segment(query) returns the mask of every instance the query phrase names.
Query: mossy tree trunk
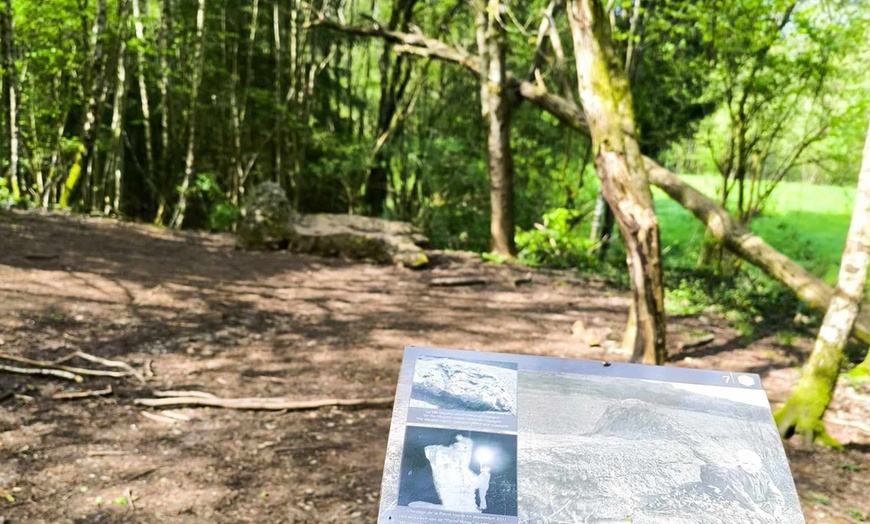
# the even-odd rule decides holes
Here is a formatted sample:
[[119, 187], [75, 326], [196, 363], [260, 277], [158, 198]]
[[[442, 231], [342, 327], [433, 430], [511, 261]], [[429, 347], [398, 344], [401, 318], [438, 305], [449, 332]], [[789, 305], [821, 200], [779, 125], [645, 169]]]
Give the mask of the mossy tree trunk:
[[482, 114], [486, 131], [487, 168], [490, 188], [490, 248], [492, 252], [509, 257], [515, 255], [514, 230], [514, 200], [513, 191], [514, 169], [510, 140], [513, 97], [506, 84], [506, 33], [501, 19], [503, 8], [501, 0], [485, 0], [480, 2], [480, 10], [477, 20], [477, 42], [482, 63], [481, 90], [480, 94]]
[[870, 130], [868, 130], [851, 222], [842, 259], [837, 285], [809, 360], [804, 367], [797, 387], [781, 409], [776, 412], [775, 417], [781, 435], [786, 438], [796, 433], [808, 440], [835, 446], [839, 446], [826, 432], [823, 421], [823, 417], [832, 399], [843, 360], [845, 346], [858, 314], [866, 280], [868, 264], [870, 260]]
[[648, 177], [637, 140], [630, 88], [621, 58], [617, 54], [612, 40], [610, 24], [600, 0], [573, 0], [568, 5], [569, 17], [574, 43], [580, 97], [592, 139], [596, 170], [601, 183], [602, 193], [615, 217], [626, 246], [627, 263], [632, 285], [633, 303], [628, 324], [634, 339], [626, 342], [633, 350], [632, 361], [661, 364], [666, 360], [665, 319], [659, 227], [654, 210]]
[[15, 60], [15, 48], [13, 15], [11, 0], [6, 0], [2, 15], [2, 27], [3, 61], [5, 72], [5, 80], [7, 94], [8, 110], [9, 160], [8, 176], [10, 189], [14, 198], [19, 198], [21, 193], [18, 176], [19, 150], [17, 94], [18, 75]]
[[61, 207], [68, 207], [82, 177], [89, 178], [92, 164], [91, 160], [97, 140], [97, 133], [99, 126], [99, 119], [105, 95], [104, 85], [104, 35], [106, 27], [106, 5], [105, 0], [96, 0], [96, 12], [92, 28], [91, 41], [92, 50], [91, 59], [91, 82], [86, 111], [82, 131], [82, 141], [73, 163], [69, 170], [58, 202]]

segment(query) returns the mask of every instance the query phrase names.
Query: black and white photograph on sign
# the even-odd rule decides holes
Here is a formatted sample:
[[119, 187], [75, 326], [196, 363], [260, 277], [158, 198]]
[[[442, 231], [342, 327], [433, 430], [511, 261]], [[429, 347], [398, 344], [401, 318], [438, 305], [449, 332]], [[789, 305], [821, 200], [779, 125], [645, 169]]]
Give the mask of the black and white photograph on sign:
[[520, 523], [557, 522], [631, 522], [653, 524], [800, 524], [804, 522], [789, 467], [763, 391], [756, 389], [685, 384], [612, 377], [530, 371], [520, 374], [520, 445], [517, 460], [523, 465], [519, 486]]
[[418, 408], [461, 410], [465, 411], [494, 412], [516, 415], [517, 379], [517, 363], [490, 361], [477, 361], [437, 357], [420, 357], [415, 364], [410, 406]]
[[517, 439], [515, 435], [462, 431], [448, 429], [407, 426], [399, 484], [398, 504], [402, 506], [460, 512], [511, 516], [517, 516]]

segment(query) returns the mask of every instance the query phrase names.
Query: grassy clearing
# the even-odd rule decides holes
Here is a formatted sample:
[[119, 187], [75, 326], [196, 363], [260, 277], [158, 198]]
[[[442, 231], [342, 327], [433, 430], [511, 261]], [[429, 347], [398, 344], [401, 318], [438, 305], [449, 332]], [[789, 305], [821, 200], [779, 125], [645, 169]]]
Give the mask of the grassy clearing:
[[[762, 216], [756, 218], [752, 224], [752, 230], [777, 249], [831, 284], [836, 281], [839, 264], [850, 219], [855, 190], [851, 187], [817, 185], [787, 182], [780, 185], [774, 192]], [[694, 217], [656, 188], [654, 192], [656, 209], [660, 219], [663, 247], [667, 264], [673, 267], [690, 267], [696, 262], [699, 246], [703, 239], [704, 229]], [[712, 175], [683, 176], [692, 185], [709, 196], [715, 196], [719, 178]]]

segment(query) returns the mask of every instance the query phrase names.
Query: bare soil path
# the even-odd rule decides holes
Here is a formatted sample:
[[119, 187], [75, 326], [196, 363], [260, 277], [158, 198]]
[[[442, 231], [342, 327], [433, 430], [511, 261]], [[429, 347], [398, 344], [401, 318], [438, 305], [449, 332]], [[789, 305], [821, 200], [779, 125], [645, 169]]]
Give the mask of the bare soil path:
[[[627, 307], [625, 292], [571, 272], [532, 271], [531, 284], [515, 285], [528, 269], [482, 263], [472, 255], [433, 253], [434, 268], [423, 271], [277, 252], [251, 253], [236, 250], [229, 236], [169, 232], [146, 226], [70, 216], [4, 212], [0, 214], [0, 352], [52, 361], [76, 349], [141, 366], [150, 359], [156, 378], [147, 387], [131, 380], [89, 378], [82, 384], [47, 378], [0, 374], [0, 522], [366, 523], [375, 521], [390, 410], [374, 409], [271, 413], [189, 408], [173, 410], [191, 419], [174, 424], [145, 417], [132, 400], [156, 389], [196, 389], [227, 397], [259, 396], [304, 399], [392, 396], [404, 344], [413, 344], [620, 361], [626, 356], [587, 343], [595, 337], [618, 341]], [[856, 521], [870, 513], [870, 435], [848, 424], [870, 421], [870, 392], [843, 385], [831, 412], [829, 429], [848, 446], [846, 452], [812, 451], [799, 443], [786, 444], [809, 524]], [[714, 343], [676, 356], [675, 365], [760, 372], [772, 402], [781, 402], [797, 379], [797, 367], [812, 341], [800, 338], [785, 346], [770, 335], [744, 346], [739, 335], [722, 318], [672, 317], [669, 336], [673, 346], [712, 333]], [[429, 288], [431, 278], [464, 275], [485, 277], [486, 287]], [[52, 393], [109, 386], [115, 387], [112, 397], [54, 401]], [[581, 320], [592, 337], [571, 334], [575, 321]]]

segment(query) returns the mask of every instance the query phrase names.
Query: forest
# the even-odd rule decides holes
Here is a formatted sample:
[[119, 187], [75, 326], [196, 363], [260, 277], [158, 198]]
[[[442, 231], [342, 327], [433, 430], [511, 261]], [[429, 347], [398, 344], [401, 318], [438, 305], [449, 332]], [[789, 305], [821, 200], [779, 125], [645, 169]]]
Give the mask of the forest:
[[809, 524], [870, 520], [870, 310], [865, 306], [870, 240], [870, 4], [856, 0], [2, 0], [0, 23], [0, 457], [0, 522], [12, 521], [372, 522], [401, 348], [409, 343], [760, 373], [763, 377]]

